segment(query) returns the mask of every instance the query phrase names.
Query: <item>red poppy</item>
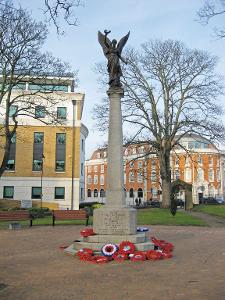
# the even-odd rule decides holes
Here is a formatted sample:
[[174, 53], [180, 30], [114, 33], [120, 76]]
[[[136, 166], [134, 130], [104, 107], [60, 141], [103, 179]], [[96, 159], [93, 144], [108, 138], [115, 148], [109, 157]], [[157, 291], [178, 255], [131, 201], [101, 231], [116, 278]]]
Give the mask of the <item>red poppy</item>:
[[77, 253], [77, 254], [79, 257], [82, 256], [87, 255], [92, 256], [93, 254], [93, 250], [88, 248], [84, 248], [80, 249]]
[[162, 252], [154, 250], [150, 250], [146, 252], [146, 256], [148, 260], [157, 260], [162, 258], [163, 256], [162, 257]]
[[132, 243], [128, 241], [123, 241], [119, 246], [119, 252], [122, 253], [130, 254], [135, 252], [135, 245]]
[[110, 261], [110, 259], [108, 257], [104, 256], [93, 256], [90, 260], [90, 262], [98, 264], [99, 263], [106, 263]]
[[131, 261], [142, 261], [146, 260], [146, 256], [144, 252], [142, 251], [138, 251], [134, 252], [134, 253], [130, 258]]
[[112, 257], [115, 261], [119, 261], [120, 262], [126, 260], [128, 260], [128, 254], [119, 252], [115, 252], [117, 253], [114, 253]]
[[86, 237], [93, 235], [95, 235], [95, 234], [92, 228], [86, 228], [84, 229], [80, 232], [80, 234], [81, 236]]

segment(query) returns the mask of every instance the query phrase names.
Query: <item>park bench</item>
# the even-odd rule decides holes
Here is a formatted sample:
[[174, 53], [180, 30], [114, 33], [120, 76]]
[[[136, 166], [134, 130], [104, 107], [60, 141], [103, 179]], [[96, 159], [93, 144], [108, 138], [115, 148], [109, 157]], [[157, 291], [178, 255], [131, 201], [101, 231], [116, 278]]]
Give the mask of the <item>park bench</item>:
[[89, 216], [87, 212], [84, 210], [53, 210], [52, 212], [53, 222], [52, 224], [54, 227], [56, 219], [57, 220], [86, 220], [86, 227], [88, 224]]
[[32, 226], [32, 216], [31, 216], [29, 211], [23, 210], [19, 210], [15, 211], [0, 211], [0, 221], [17, 221], [26, 220], [30, 220], [30, 226]]

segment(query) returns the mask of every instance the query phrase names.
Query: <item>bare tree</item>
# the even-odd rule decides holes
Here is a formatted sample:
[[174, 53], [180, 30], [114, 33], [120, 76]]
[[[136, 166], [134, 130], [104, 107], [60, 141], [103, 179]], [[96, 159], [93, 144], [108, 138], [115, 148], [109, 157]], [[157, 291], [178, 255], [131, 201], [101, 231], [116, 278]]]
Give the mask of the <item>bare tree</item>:
[[[198, 10], [197, 14], [200, 22], [205, 25], [209, 23], [209, 21], [213, 18], [218, 17], [225, 14], [225, 1], [223, 0], [205, 0], [203, 7]], [[224, 38], [225, 36], [225, 28], [216, 28], [215, 31], [216, 35], [220, 38]]]
[[[214, 73], [215, 67], [217, 62], [216, 58], [203, 51], [189, 49], [179, 42], [170, 40], [162, 41], [156, 40], [143, 44], [141, 52], [130, 49], [127, 53], [126, 59], [129, 63], [123, 72], [124, 76], [123, 80], [123, 84], [125, 88], [125, 96], [122, 101], [123, 121], [129, 125], [130, 132], [133, 136], [133, 141], [144, 141], [148, 143], [151, 152], [154, 150], [158, 157], [159, 161], [162, 189], [163, 207], [169, 207], [170, 203], [171, 187], [171, 176], [170, 155], [172, 150], [179, 146], [179, 141], [187, 134], [195, 133], [211, 139], [220, 139], [224, 138], [224, 129], [220, 117], [222, 113], [221, 107], [216, 103], [216, 99], [223, 91], [221, 82], [221, 78]], [[108, 105], [107, 101], [101, 105], [94, 106], [94, 117], [97, 122], [98, 128], [103, 128], [102, 124], [106, 124]]]
[[79, 0], [44, 0], [46, 9], [45, 10], [45, 14], [47, 17], [49, 22], [53, 22], [56, 28], [58, 33], [60, 33], [60, 21], [61, 17], [63, 18], [65, 22], [69, 25], [77, 26], [78, 24], [78, 20], [75, 13], [76, 8], [83, 6], [83, 1]]
[[[63, 86], [68, 76], [73, 77], [74, 73], [67, 74], [70, 70], [70, 66], [59, 59], [54, 57], [49, 53], [42, 53], [41, 48], [47, 36], [47, 31], [46, 27], [43, 23], [34, 21], [28, 12], [20, 8], [15, 10], [11, 1], [7, 1], [5, 6], [0, 7], [0, 89], [1, 133], [3, 144], [0, 146], [4, 149], [3, 154], [3, 158], [0, 165], [0, 175], [1, 177], [6, 167], [9, 156], [11, 141], [16, 131], [18, 125], [18, 121], [21, 116], [26, 116], [32, 118], [37, 118], [34, 108], [38, 105], [44, 109], [47, 119], [40, 120], [49, 124], [54, 124], [58, 123], [55, 107], [58, 102], [64, 100], [63, 97], [55, 98], [53, 94], [56, 87], [55, 83]], [[36, 88], [28, 90], [25, 88], [28, 83], [36, 86]], [[47, 83], [48, 89], [43, 90]], [[11, 113], [13, 107], [17, 109]]]
[[[40, 0], [43, 4], [43, 8], [44, 14], [48, 23], [53, 23], [56, 29], [58, 34], [63, 34], [64, 32], [61, 28], [61, 21], [64, 20], [68, 25], [77, 26], [78, 24], [78, 20], [75, 13], [77, 8], [79, 7], [83, 7], [84, 5], [84, 1], [80, 0]], [[11, 1], [0, 0], [0, 6], [4, 7], [6, 5], [11, 8], [15, 10], [17, 9], [12, 3]]]

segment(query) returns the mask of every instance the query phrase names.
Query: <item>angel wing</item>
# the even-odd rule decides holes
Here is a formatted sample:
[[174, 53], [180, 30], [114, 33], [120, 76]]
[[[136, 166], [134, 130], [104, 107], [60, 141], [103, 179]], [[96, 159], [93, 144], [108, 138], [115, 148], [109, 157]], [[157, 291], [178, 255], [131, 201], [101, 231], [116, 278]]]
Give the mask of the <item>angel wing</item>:
[[130, 30], [127, 35], [126, 35], [122, 38], [121, 39], [118, 44], [117, 47], [118, 52], [121, 54], [122, 50], [128, 39], [130, 34]]
[[107, 55], [109, 48], [111, 44], [111, 42], [108, 37], [104, 37], [106, 36], [104, 35], [99, 31], [98, 32], [98, 40], [100, 44], [101, 45], [105, 56]]

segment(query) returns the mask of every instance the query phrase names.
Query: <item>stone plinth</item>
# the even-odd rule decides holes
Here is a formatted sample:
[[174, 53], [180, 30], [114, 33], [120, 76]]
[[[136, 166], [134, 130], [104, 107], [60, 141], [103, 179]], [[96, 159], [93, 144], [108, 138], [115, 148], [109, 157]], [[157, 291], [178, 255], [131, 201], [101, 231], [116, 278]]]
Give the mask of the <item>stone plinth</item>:
[[106, 205], [106, 206], [103, 207], [99, 209], [95, 209], [94, 211], [93, 222], [93, 229], [96, 234], [105, 235], [131, 235], [136, 234], [136, 210], [131, 208], [125, 207], [110, 207]]
[[144, 231], [140, 233], [135, 234], [131, 235], [110, 235], [110, 238], [109, 235], [95, 235], [87, 237], [83, 237], [81, 240], [81, 242], [95, 243], [108, 243], [109, 239], [111, 244], [119, 244], [124, 241], [128, 241], [128, 240], [133, 243], [142, 243], [148, 241], [147, 235]]

